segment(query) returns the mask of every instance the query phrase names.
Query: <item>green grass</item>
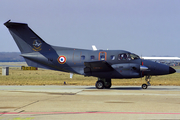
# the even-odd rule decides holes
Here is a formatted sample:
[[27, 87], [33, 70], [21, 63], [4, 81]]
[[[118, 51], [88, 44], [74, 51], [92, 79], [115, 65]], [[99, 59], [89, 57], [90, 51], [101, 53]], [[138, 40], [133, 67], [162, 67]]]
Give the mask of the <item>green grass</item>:
[[[68, 85], [95, 85], [97, 78], [95, 77], [85, 77], [81, 75], [74, 74], [72, 79], [68, 76], [70, 76], [69, 73], [62, 72], [50, 70], [41, 70], [43, 69], [37, 70], [21, 70], [20, 68], [10, 67], [9, 70], [9, 75], [7, 76], [2, 76], [2, 68], [0, 68], [0, 85], [62, 85], [64, 84], [64, 80]], [[151, 84], [154, 85], [175, 85], [179, 86], [180, 84], [180, 73], [175, 73], [175, 74], [153, 77], [151, 79]], [[145, 83], [145, 78], [140, 78], [136, 79], [112, 79], [112, 84], [115, 85], [142, 85], [142, 83]]]

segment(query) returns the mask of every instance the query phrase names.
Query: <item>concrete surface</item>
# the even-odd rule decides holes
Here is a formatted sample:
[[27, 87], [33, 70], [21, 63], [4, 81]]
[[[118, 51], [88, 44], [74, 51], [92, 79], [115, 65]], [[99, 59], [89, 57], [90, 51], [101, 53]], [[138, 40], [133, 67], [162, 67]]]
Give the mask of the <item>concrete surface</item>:
[[101, 120], [118, 119], [144, 119], [148, 120], [165, 119], [180, 119], [180, 86], [150, 86], [147, 90], [143, 90], [140, 86], [115, 86], [110, 89], [97, 90], [94, 86], [0, 86], [0, 120], [52, 120], [57, 119], [70, 120], [78, 120], [82, 119], [86, 120], [97, 119]]

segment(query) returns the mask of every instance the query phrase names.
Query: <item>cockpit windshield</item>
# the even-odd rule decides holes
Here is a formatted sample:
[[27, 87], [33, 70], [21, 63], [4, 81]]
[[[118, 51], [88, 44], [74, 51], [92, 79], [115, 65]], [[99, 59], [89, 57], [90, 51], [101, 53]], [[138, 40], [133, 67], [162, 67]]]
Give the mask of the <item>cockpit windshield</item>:
[[123, 53], [118, 55], [118, 60], [132, 60], [139, 59], [139, 56], [131, 53]]
[[137, 55], [135, 54], [130, 53], [132, 54], [129, 54], [132, 60], [141, 58]]

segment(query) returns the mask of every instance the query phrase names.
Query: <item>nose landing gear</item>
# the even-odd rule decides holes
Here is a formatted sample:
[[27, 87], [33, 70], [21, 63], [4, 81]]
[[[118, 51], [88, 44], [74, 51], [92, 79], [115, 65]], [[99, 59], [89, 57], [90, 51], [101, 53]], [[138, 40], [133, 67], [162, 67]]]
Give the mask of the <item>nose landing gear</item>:
[[142, 84], [142, 89], [147, 89], [149, 85], [150, 86], [151, 86], [150, 82], [151, 76], [147, 76], [146, 75], [145, 80], [147, 84]]

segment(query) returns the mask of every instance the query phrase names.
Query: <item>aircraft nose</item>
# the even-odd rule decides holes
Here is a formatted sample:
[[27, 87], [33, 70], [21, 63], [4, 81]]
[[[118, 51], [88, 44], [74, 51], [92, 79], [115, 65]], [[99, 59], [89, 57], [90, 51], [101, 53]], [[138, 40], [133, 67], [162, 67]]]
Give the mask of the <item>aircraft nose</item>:
[[169, 74], [175, 73], [177, 71], [171, 67], [169, 67]]

